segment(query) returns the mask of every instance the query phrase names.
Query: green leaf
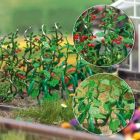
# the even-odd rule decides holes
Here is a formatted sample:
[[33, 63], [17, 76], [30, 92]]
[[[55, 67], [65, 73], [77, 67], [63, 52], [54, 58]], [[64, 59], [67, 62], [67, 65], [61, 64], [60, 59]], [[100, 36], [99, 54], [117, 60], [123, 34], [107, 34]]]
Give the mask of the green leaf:
[[27, 91], [29, 95], [32, 93], [35, 82], [34, 79], [29, 85], [28, 90]]
[[126, 16], [124, 15], [122, 15], [118, 17], [118, 21], [122, 21], [122, 20], [126, 19]]
[[98, 119], [107, 119], [105, 118], [107, 117], [102, 114], [94, 114], [94, 117]]
[[57, 74], [58, 75], [63, 73], [64, 69], [61, 67], [57, 67], [53, 69], [53, 72]]
[[57, 47], [58, 46], [53, 46], [51, 47], [50, 48], [51, 51], [56, 51]]
[[46, 77], [47, 78], [49, 79], [50, 77], [50, 73], [48, 71], [44, 70], [42, 70], [41, 73], [43, 73]]
[[130, 38], [125, 38], [124, 41], [124, 43], [129, 44], [133, 44], [133, 40]]
[[136, 104], [132, 103], [129, 105], [131, 110], [135, 109], [135, 105]]
[[83, 97], [81, 97], [77, 99], [79, 100], [77, 101], [82, 101], [86, 98]]
[[88, 120], [88, 129], [90, 132], [94, 132], [95, 128], [93, 120], [94, 119], [90, 116]]
[[120, 121], [118, 120], [112, 119], [114, 120], [111, 120], [109, 124], [109, 128], [114, 132], [118, 132], [117, 131], [120, 125]]
[[108, 85], [109, 86], [110, 85], [110, 81], [106, 79], [105, 79], [101, 81], [101, 84]]
[[94, 99], [93, 102], [94, 106], [100, 107], [99, 106], [101, 105], [101, 101], [100, 101], [96, 99]]
[[53, 92], [52, 95], [50, 95], [48, 94], [46, 99], [44, 100], [48, 100], [51, 101], [52, 99], [52, 101], [60, 99], [59, 93], [57, 92]]
[[36, 68], [37, 68], [41, 65], [39, 63], [35, 63], [32, 65]]
[[77, 51], [80, 52], [83, 50], [83, 46], [82, 45], [78, 45], [80, 46], [77, 46]]
[[87, 112], [83, 112], [83, 114], [82, 112], [78, 118], [79, 123], [82, 124], [84, 121], [86, 117]]
[[95, 114], [99, 114], [100, 112], [98, 107], [96, 107], [90, 106], [89, 113], [94, 116]]
[[115, 114], [118, 116], [118, 117], [120, 121], [122, 126], [125, 127], [127, 125], [126, 121], [122, 115], [118, 113]]
[[48, 63], [52, 61], [52, 59], [46, 58], [48, 59], [43, 59], [44, 62]]
[[110, 104], [113, 105], [116, 103], [116, 99], [112, 98], [109, 98]]
[[129, 121], [132, 116], [133, 112], [129, 111], [127, 113], [126, 111], [124, 115], [123, 115], [125, 120], [128, 120], [129, 118]]
[[88, 84], [89, 84], [89, 87], [93, 88], [98, 85], [92, 80], [90, 80]]
[[132, 93], [132, 90], [123, 79], [121, 82], [121, 83], [123, 94], [123, 95], [127, 93], [127, 92]]
[[32, 98], [36, 98], [38, 96], [39, 92], [37, 89], [33, 89], [30, 95]]
[[93, 95], [93, 91], [89, 90], [86, 94], [88, 98], [92, 99]]
[[111, 103], [110, 102], [106, 102], [106, 104], [105, 102], [103, 106], [104, 108], [107, 112], [110, 112], [111, 108]]
[[104, 37], [105, 33], [104, 35], [104, 32], [100, 32], [96, 33], [96, 36], [100, 37]]
[[113, 90], [111, 94], [113, 95], [120, 96], [121, 92], [121, 89], [119, 88], [115, 85], [111, 87], [114, 88], [111, 90]]
[[85, 110], [85, 106], [86, 106], [84, 102], [84, 100], [80, 101], [79, 102], [78, 109], [79, 113], [80, 111], [84, 111]]
[[54, 87], [58, 85], [59, 84], [59, 80], [55, 79], [51, 79], [53, 80], [49, 81], [49, 85], [52, 87]]
[[43, 89], [44, 93], [46, 99], [48, 95], [48, 90], [47, 85], [44, 84], [43, 87]]
[[43, 44], [46, 48], [47, 47], [49, 46], [48, 42], [43, 42]]
[[95, 134], [101, 134], [102, 133], [100, 129], [95, 127], [95, 131], [94, 129]]
[[89, 82], [87, 81], [85, 81], [81, 83], [81, 87], [84, 88], [86, 88], [88, 86]]
[[96, 107], [90, 106], [89, 113], [90, 115], [98, 119], [105, 119], [106, 117], [102, 114], [100, 112], [98, 107]]

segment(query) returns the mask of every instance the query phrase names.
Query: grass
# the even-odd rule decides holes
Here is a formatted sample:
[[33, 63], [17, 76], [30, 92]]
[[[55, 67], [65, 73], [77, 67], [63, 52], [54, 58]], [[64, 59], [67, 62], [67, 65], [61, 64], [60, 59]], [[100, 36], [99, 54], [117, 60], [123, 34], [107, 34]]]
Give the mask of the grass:
[[18, 131], [10, 131], [4, 132], [6, 131], [2, 132], [1, 131], [0, 129], [1, 134], [0, 132], [0, 140], [36, 140], [40, 139], [39, 136], [35, 135], [28, 134], [24, 132]]
[[16, 111], [15, 114], [16, 117], [17, 115], [17, 118], [20, 118], [24, 120], [29, 121], [29, 120], [34, 122], [34, 121], [39, 123], [55, 125], [59, 125], [64, 122], [67, 122], [74, 118], [74, 115], [72, 109], [71, 102], [72, 102], [71, 98], [65, 102], [64, 105], [68, 106], [66, 107], [67, 108], [63, 107], [62, 106], [62, 101], [60, 100], [50, 100], [46, 101], [41, 105], [36, 107], [32, 107], [28, 109]]
[[25, 134], [20, 132], [21, 133], [13, 132], [9, 132], [7, 133], [1, 134], [0, 136], [0, 140], [20, 140], [18, 139], [22, 140], [26, 140], [26, 135]]

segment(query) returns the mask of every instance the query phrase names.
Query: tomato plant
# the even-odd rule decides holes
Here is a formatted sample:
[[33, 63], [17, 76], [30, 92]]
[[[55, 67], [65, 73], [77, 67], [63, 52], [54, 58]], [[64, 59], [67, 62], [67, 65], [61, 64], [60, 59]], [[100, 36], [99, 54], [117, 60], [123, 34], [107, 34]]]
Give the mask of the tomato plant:
[[[58, 96], [60, 98], [66, 99], [69, 95], [69, 93], [74, 92], [79, 82], [83, 80], [87, 77], [93, 74], [93, 68], [80, 58], [79, 57], [74, 48], [68, 41], [66, 37], [62, 34], [61, 29], [59, 24], [55, 24], [51, 30], [46, 30], [46, 26], [42, 26], [41, 32], [34, 34], [33, 32], [29, 32], [29, 29], [25, 31], [24, 37], [25, 39], [25, 45], [22, 49], [20, 46], [18, 30], [14, 33], [11, 33], [1, 39], [0, 44], [0, 68], [1, 70], [0, 81], [8, 83], [10, 85], [10, 89], [5, 93], [6, 95], [14, 98], [17, 95], [21, 96], [21, 98], [24, 98], [26, 92], [30, 96], [37, 99], [39, 103], [43, 99], [49, 99]], [[67, 62], [71, 57], [72, 55], [76, 60], [76, 64], [71, 64]], [[2, 102], [6, 100], [6, 96], [3, 96]]]
[[99, 66], [109, 66], [120, 63], [121, 62], [126, 58], [132, 49], [132, 48], [134, 44], [134, 26], [132, 22], [126, 14], [122, 11], [111, 6], [97, 6], [90, 8], [83, 13], [78, 19], [75, 24], [73, 31], [73, 38], [77, 52], [80, 54], [83, 59], [92, 64]]
[[122, 129], [127, 125], [133, 114], [133, 112], [135, 108], [135, 103], [131, 88], [130, 88], [125, 81], [117, 77], [110, 74], [104, 74], [106, 73], [102, 74], [94, 74], [96, 75], [90, 77], [83, 81], [80, 85], [76, 90], [76, 95], [73, 100], [73, 103], [74, 113], [81, 126], [85, 129], [91, 132], [98, 134], [109, 134], [116, 133]]

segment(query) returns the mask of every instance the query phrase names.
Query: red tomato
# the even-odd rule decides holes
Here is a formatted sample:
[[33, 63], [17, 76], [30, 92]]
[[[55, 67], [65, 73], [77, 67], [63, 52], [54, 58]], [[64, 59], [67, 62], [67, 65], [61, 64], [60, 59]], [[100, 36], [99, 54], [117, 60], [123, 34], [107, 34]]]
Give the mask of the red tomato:
[[97, 38], [97, 36], [95, 35], [91, 36], [90, 35], [90, 40]]
[[123, 38], [124, 37], [120, 36], [119, 35], [118, 40], [122, 40]]
[[127, 48], [131, 48], [133, 47], [128, 44], [125, 44], [125, 47]]
[[74, 73], [76, 70], [76, 68], [71, 68], [67, 70], [67, 73]]
[[65, 76], [65, 83], [67, 84], [69, 82], [70, 78], [67, 76]]
[[115, 41], [117, 45], [118, 43], [118, 45], [121, 44], [121, 41], [117, 40]]
[[88, 47], [95, 47], [95, 44], [90, 43], [89, 42]]
[[88, 37], [84, 35], [80, 38], [81, 43], [82, 42], [83, 42], [88, 39]]
[[26, 79], [26, 76], [25, 76], [21, 74], [18, 73], [15, 75], [21, 79]]
[[55, 73], [53, 71], [51, 74], [51, 77], [54, 77], [55, 75]]
[[80, 39], [80, 35], [79, 34], [75, 34], [73, 37], [74, 41], [75, 41]]
[[91, 20], [95, 20], [97, 18], [96, 15], [91, 15]]
[[36, 37], [35, 40], [36, 41], [38, 42], [39, 40], [40, 39]]

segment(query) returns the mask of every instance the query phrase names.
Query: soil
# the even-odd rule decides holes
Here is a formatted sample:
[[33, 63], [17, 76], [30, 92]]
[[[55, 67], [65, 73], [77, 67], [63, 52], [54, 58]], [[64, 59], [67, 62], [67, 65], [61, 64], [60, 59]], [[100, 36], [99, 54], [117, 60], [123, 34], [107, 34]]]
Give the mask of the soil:
[[12, 106], [24, 108], [32, 106], [36, 106], [37, 105], [37, 101], [36, 100], [31, 98], [32, 97], [26, 97], [23, 99], [20, 98], [22, 97], [17, 97], [10, 102], [0, 103], [0, 104], [5, 105], [12, 105]]

